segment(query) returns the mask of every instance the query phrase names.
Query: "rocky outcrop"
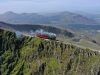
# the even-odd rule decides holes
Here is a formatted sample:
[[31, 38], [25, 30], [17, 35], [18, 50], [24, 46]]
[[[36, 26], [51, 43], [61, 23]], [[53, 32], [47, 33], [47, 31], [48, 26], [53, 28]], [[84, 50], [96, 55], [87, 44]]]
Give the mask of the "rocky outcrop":
[[52, 40], [45, 40], [37, 38], [25, 37], [24, 36], [21, 40], [17, 39], [15, 33], [3, 30], [0, 30], [0, 65], [0, 75], [100, 75], [100, 55], [98, 52], [92, 51], [88, 49], [83, 49], [75, 46], [71, 44], [64, 44], [64, 43]]

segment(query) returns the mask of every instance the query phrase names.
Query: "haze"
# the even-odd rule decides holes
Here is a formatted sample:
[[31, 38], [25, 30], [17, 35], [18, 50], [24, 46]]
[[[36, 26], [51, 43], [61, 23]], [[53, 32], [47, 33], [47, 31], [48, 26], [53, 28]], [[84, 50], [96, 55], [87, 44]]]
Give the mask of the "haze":
[[44, 13], [51, 12], [56, 12], [67, 11], [76, 12], [80, 12], [95, 13], [100, 13], [100, 0], [0, 0], [0, 13], [5, 13], [3, 12], [11, 11], [19, 13], [24, 13], [22, 12], [30, 13], [34, 12], [35, 13], [41, 13], [46, 12]]

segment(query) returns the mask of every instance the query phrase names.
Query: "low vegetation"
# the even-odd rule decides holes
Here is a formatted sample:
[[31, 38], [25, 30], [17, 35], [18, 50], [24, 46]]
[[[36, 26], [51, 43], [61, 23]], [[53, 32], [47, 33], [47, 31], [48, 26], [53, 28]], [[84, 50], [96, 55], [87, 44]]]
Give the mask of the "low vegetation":
[[69, 44], [64, 44], [64, 43], [52, 40], [45, 40], [38, 38], [25, 37], [19, 40], [16, 37], [15, 33], [3, 30], [0, 29], [0, 43], [1, 41], [0, 48], [0, 75], [100, 75], [100, 53], [93, 51], [92, 51], [89, 49], [83, 49], [73, 45]]

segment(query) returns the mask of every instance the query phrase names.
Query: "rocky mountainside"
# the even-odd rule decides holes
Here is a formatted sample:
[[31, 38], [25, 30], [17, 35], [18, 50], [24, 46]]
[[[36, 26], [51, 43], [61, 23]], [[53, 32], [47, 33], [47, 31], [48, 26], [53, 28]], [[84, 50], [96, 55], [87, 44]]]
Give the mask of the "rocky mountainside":
[[39, 38], [25, 37], [21, 38], [17, 38], [15, 33], [13, 32], [8, 31], [0, 29], [0, 75], [100, 75], [100, 53], [93, 51], [92, 51], [88, 49], [83, 49], [73, 45], [69, 44], [65, 44], [61, 42], [52, 40], [44, 40]]
[[12, 12], [7, 12], [5, 13], [0, 15], [0, 21], [2, 21], [13, 24], [52, 24], [50, 25], [55, 24], [61, 25], [74, 24], [84, 24], [88, 25], [99, 24], [97, 23], [92, 19], [82, 16], [84, 15], [75, 14], [77, 13], [65, 12], [60, 12], [54, 13], [42, 14], [42, 15], [35, 13], [24, 13], [20, 14]]

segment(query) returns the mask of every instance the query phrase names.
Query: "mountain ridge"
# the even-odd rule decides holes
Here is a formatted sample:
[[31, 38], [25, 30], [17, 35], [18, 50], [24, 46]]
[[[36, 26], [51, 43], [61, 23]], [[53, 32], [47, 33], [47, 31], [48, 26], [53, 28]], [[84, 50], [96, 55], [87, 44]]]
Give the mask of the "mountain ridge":
[[0, 74], [3, 75], [99, 75], [100, 73], [100, 53], [99, 53], [96, 51], [92, 51], [89, 49], [83, 49], [78, 47], [71, 44], [64, 44], [64, 43], [51, 40], [45, 40], [38, 38], [24, 37], [21, 39], [16, 38], [16, 34], [13, 32], [11, 32], [0, 29], [0, 42], [1, 40], [0, 49]]
[[74, 13], [68, 12], [62, 12], [45, 14], [43, 15], [44, 14], [32, 13], [22, 13], [20, 14], [12, 12], [7, 12], [5, 13], [0, 15], [0, 21], [2, 21], [13, 24], [13, 23], [16, 24], [58, 24], [62, 25], [71, 24], [85, 24], [92, 25], [99, 24], [97, 23], [93, 20], [89, 18], [85, 17], [82, 15]]

